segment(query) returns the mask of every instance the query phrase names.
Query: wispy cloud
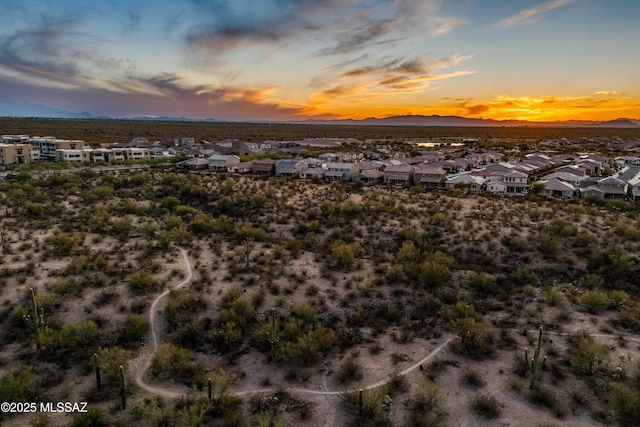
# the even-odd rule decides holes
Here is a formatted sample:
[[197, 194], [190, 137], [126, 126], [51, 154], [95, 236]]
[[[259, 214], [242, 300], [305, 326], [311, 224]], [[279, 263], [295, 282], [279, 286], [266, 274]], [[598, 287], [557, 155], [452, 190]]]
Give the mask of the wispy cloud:
[[538, 16], [574, 2], [576, 0], [551, 0], [531, 8], [525, 9], [514, 15], [501, 20], [493, 24], [490, 28], [495, 29], [504, 29], [514, 27], [523, 24], [528, 24], [534, 22]]

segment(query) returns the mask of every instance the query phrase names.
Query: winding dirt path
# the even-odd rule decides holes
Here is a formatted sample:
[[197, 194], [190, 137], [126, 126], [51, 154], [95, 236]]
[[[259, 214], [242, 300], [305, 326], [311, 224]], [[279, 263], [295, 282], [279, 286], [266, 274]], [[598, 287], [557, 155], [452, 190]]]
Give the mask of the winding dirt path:
[[[136, 384], [147, 392], [171, 399], [185, 396], [189, 391], [187, 387], [174, 385], [172, 387], [151, 385], [145, 381], [144, 377], [150, 366], [154, 354], [160, 345], [160, 341], [156, 316], [160, 302], [166, 297], [171, 290], [179, 289], [188, 285], [193, 277], [193, 269], [185, 249], [180, 248], [186, 271], [186, 278], [172, 288], [166, 289], [155, 298], [151, 305], [149, 312], [149, 321], [151, 332], [151, 351], [141, 356], [139, 366], [134, 366], [134, 373]], [[301, 388], [289, 388], [290, 391], [302, 394], [308, 394], [320, 396], [338, 396], [344, 393], [356, 392], [360, 390], [371, 390], [382, 386], [387, 383], [387, 378], [365, 386], [352, 389], [326, 391]], [[446, 347], [456, 337], [450, 336], [437, 347], [421, 359], [398, 373], [401, 375], [407, 375], [434, 357]], [[275, 392], [274, 388], [228, 391], [228, 393], [237, 396], [241, 396], [253, 394]], [[619, 336], [608, 334], [590, 334], [595, 337], [614, 339]], [[567, 336], [571, 333], [565, 333], [549, 331], [543, 331], [545, 335]], [[627, 341], [640, 342], [640, 338], [632, 337], [625, 337]], [[537, 330], [531, 330], [532, 333], [537, 333]]]
[[[157, 321], [158, 306], [171, 290], [179, 289], [188, 285], [193, 277], [193, 269], [185, 249], [180, 248], [186, 272], [185, 279], [173, 287], [165, 290], [154, 299], [149, 310], [149, 323], [151, 331], [151, 351], [141, 356], [138, 363], [133, 367], [135, 382], [141, 388], [150, 393], [173, 399], [183, 397], [190, 391], [186, 388], [174, 385], [170, 387], [148, 384], [144, 377], [150, 366], [154, 355], [161, 343], [159, 336]], [[361, 389], [368, 390], [377, 388], [385, 384], [388, 380], [384, 379], [360, 388], [335, 391], [324, 391], [301, 388], [290, 388], [289, 390], [297, 393], [324, 396], [338, 396], [344, 393], [355, 392]], [[431, 359], [441, 351], [454, 337], [449, 337], [445, 341], [423, 358], [401, 371], [400, 375], [406, 375]], [[261, 389], [229, 391], [233, 395], [240, 396], [258, 393], [266, 393], [275, 391], [274, 387]]]
[[149, 368], [154, 355], [160, 344], [157, 328], [156, 315], [158, 305], [162, 299], [166, 297], [171, 290], [179, 289], [189, 284], [193, 276], [193, 270], [191, 263], [185, 250], [180, 247], [180, 251], [184, 261], [186, 273], [185, 279], [174, 287], [165, 290], [155, 298], [151, 305], [149, 312], [149, 324], [151, 331], [151, 340], [152, 348], [150, 353], [143, 356], [141, 366], [135, 369], [135, 380], [137, 385], [148, 392], [169, 398], [178, 398], [187, 394], [186, 387], [183, 392], [176, 387], [173, 391], [166, 387], [153, 386], [145, 382], [144, 377]]

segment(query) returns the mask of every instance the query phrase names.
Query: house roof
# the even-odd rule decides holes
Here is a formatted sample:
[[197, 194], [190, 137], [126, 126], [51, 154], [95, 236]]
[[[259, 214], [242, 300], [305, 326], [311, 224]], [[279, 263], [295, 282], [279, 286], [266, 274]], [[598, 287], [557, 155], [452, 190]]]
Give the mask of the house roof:
[[409, 165], [403, 164], [400, 165], [388, 166], [384, 169], [384, 172], [395, 173], [403, 173], [410, 174], [413, 169], [413, 167]]
[[298, 164], [302, 160], [294, 159], [280, 159], [282, 160], [278, 160], [276, 163], [277, 166], [294, 166]]
[[414, 173], [432, 175], [440, 175], [447, 174], [445, 170], [441, 168], [427, 165], [420, 165], [415, 167]]
[[371, 179], [377, 179], [383, 176], [385, 174], [384, 173], [376, 169], [368, 169], [360, 172], [359, 175], [366, 178]]
[[267, 158], [263, 158], [265, 159], [259, 159], [254, 161], [254, 164], [270, 165], [274, 165], [277, 161], [273, 159]]
[[446, 179], [445, 184], [456, 184], [460, 183], [467, 184], [474, 184], [481, 185], [486, 181], [480, 177], [467, 174], [458, 175], [452, 176]]
[[576, 175], [569, 172], [556, 172], [546, 175], [539, 179], [543, 181], [548, 181], [554, 179], [559, 179], [568, 182], [578, 182], [583, 180], [587, 177], [583, 175]]
[[343, 169], [350, 170], [354, 165], [354, 163], [336, 162], [332, 162], [327, 165], [328, 170], [329, 169]]
[[216, 160], [225, 161], [230, 158], [233, 157], [239, 158], [236, 156], [232, 155], [214, 154], [212, 156], [208, 157], [208, 160]]
[[326, 174], [327, 172], [328, 171], [324, 168], [310, 168], [302, 172], [303, 173], [306, 175], [313, 175], [322, 176]]
[[617, 185], [621, 186], [625, 185], [625, 182], [617, 178], [613, 177], [608, 177], [600, 180], [598, 182], [599, 185]]
[[190, 158], [190, 159], [179, 162], [178, 165], [199, 166], [208, 165], [208, 160], [203, 158]]
[[545, 190], [552, 191], [575, 191], [574, 186], [564, 181], [557, 179], [551, 179], [551, 180], [544, 182], [544, 186]]
[[616, 175], [616, 177], [623, 181], [627, 182], [632, 179], [639, 175], [640, 175], [640, 166], [630, 166], [625, 168], [622, 171]]

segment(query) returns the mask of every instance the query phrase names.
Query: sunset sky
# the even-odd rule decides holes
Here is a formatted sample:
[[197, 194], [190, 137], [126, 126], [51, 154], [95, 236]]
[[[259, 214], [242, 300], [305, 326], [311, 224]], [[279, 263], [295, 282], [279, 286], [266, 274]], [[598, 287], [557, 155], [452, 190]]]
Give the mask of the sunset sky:
[[33, 0], [1, 0], [0, 5], [0, 100], [45, 105], [59, 109], [116, 117], [165, 116], [238, 120], [289, 120], [380, 117], [405, 114], [454, 115], [477, 118], [547, 120], [608, 120], [621, 117], [640, 118], [640, 0], [325, 0]]

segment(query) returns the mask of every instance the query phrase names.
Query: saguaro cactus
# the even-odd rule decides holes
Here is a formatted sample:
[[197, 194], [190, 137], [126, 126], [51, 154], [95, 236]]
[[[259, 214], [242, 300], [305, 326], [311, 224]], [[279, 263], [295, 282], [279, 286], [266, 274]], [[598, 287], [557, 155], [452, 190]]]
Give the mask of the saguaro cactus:
[[539, 372], [543, 367], [546, 361], [546, 356], [542, 359], [540, 358], [541, 344], [543, 329], [541, 326], [539, 329], [539, 336], [537, 345], [534, 351], [533, 358], [529, 359], [528, 349], [525, 347], [525, 362], [529, 371], [531, 375], [530, 380], [530, 384], [529, 388], [533, 389], [538, 378]]
[[245, 260], [246, 264], [246, 268], [249, 268], [250, 262], [250, 255], [253, 250], [255, 246], [255, 242], [254, 242], [253, 238], [246, 238], [243, 242], [243, 256]]
[[40, 350], [41, 348], [39, 332], [44, 329], [44, 309], [42, 308], [38, 309], [35, 293], [33, 288], [30, 288], [31, 295], [32, 299], [32, 315], [26, 314], [23, 318], [27, 323], [33, 330], [36, 336], [37, 349]]
[[124, 368], [121, 364], [119, 367], [119, 375], [120, 389], [121, 405], [121, 409], [124, 410], [126, 409], [126, 385], [125, 372]]
[[93, 361], [95, 370], [96, 382], [98, 390], [101, 388], [101, 378], [99, 362], [97, 353], [94, 353], [93, 357]]
[[8, 246], [5, 237], [4, 230], [0, 229], [0, 246], [2, 250], [2, 254], [7, 254], [8, 252]]
[[211, 378], [209, 378], [207, 379], [208, 391], [208, 399], [211, 400], [212, 398], [213, 392], [213, 388]]
[[269, 336], [268, 340], [271, 346], [271, 360], [275, 362], [275, 353], [278, 346], [279, 337], [277, 333], [276, 316], [275, 308], [273, 308], [271, 313], [272, 317], [272, 321], [271, 330], [268, 334]]

